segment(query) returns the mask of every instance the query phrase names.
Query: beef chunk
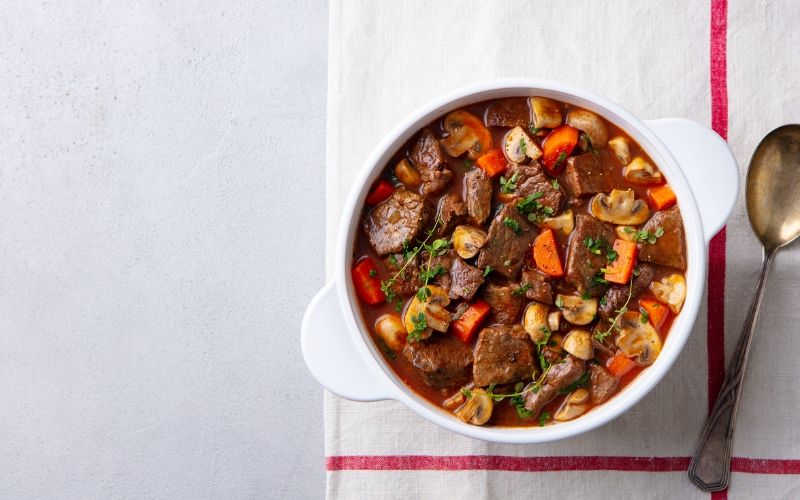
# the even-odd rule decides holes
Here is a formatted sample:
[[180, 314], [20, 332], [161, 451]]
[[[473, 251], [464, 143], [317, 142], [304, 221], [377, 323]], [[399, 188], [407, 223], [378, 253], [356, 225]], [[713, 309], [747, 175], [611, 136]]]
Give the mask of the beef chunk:
[[609, 399], [616, 391], [618, 384], [618, 379], [610, 373], [600, 364], [592, 363], [589, 365], [590, 377], [590, 383], [588, 387], [591, 402], [595, 405], [601, 404]]
[[452, 171], [447, 165], [446, 158], [443, 153], [436, 137], [429, 129], [424, 129], [411, 149], [409, 156], [412, 162], [419, 172], [422, 180], [421, 193], [424, 195], [443, 191], [451, 182], [453, 175]]
[[451, 299], [455, 299], [462, 298], [470, 301], [484, 281], [483, 271], [466, 263], [459, 256], [454, 256], [452, 266], [450, 270], [451, 284], [449, 295]]
[[467, 209], [470, 218], [478, 225], [482, 225], [489, 216], [491, 212], [492, 192], [493, 188], [491, 179], [480, 168], [476, 168], [466, 173], [464, 177], [464, 190]]
[[[442, 271], [434, 277], [433, 282], [441, 287], [450, 294], [452, 284], [451, 271], [454, 258], [458, 258], [453, 250], [449, 250], [439, 255], [430, 258], [430, 267], [432, 270], [440, 266], [442, 267]], [[422, 252], [422, 260], [426, 267], [429, 260], [427, 252]]]
[[524, 270], [522, 273], [522, 286], [529, 286], [525, 293], [526, 298], [547, 304], [553, 304], [554, 300], [553, 288], [549, 278], [545, 275], [535, 270]]
[[537, 200], [543, 207], [549, 207], [555, 215], [560, 212], [565, 198], [564, 194], [560, 188], [555, 188], [550, 178], [546, 176], [542, 168], [538, 162], [535, 161], [529, 164], [512, 164], [506, 174], [506, 178], [510, 178], [517, 174], [515, 195], [519, 197], [524, 197], [538, 193], [542, 193]]
[[530, 111], [525, 98], [508, 98], [495, 100], [487, 107], [485, 117], [485, 122], [487, 126], [513, 127], [518, 126], [527, 127], [530, 121]]
[[469, 381], [473, 359], [472, 350], [451, 335], [441, 335], [435, 334], [428, 339], [416, 342], [409, 342], [404, 349], [403, 353], [415, 369], [418, 374], [427, 385], [438, 388], [445, 388], [463, 384]]
[[396, 253], [402, 250], [404, 241], [412, 242], [425, 225], [427, 214], [423, 196], [401, 188], [396, 190], [389, 199], [373, 208], [369, 214], [364, 220], [364, 229], [368, 236], [370, 243], [379, 255], [386, 255], [390, 253]]
[[398, 274], [392, 285], [390, 290], [399, 295], [409, 295], [415, 293], [422, 285], [419, 270], [419, 257], [415, 256], [402, 272], [397, 274], [405, 263], [402, 252], [391, 255], [384, 260], [384, 265], [393, 275]]
[[449, 233], [463, 220], [467, 213], [467, 207], [458, 194], [450, 193], [443, 196], [439, 201], [437, 211], [437, 216], [442, 222], [438, 229], [439, 235], [444, 235]]
[[480, 332], [474, 351], [473, 380], [477, 386], [483, 387], [493, 384], [504, 384], [531, 377], [534, 369], [534, 347], [528, 335], [519, 324], [511, 326], [500, 326], [485, 328]]
[[498, 273], [512, 280], [516, 279], [524, 263], [525, 257], [538, 232], [517, 209], [517, 201], [502, 208], [492, 221], [489, 228], [486, 245], [480, 251], [477, 263], [478, 267], [484, 268], [489, 265]]
[[663, 229], [663, 235], [657, 238], [656, 243], [652, 244], [646, 242], [639, 244], [639, 260], [664, 265], [682, 270], [686, 270], [686, 263], [684, 253], [684, 239], [683, 226], [678, 207], [669, 208], [671, 209], [655, 212], [642, 229], [654, 235], [658, 228]]
[[482, 296], [485, 301], [490, 305], [496, 322], [506, 324], [514, 323], [519, 317], [523, 304], [523, 297], [519, 294], [515, 294], [515, 291], [519, 289], [518, 285], [511, 283], [503, 283], [489, 282], [484, 286]]
[[570, 196], [576, 197], [603, 192], [609, 192], [612, 188], [612, 168], [610, 164], [602, 160], [599, 155], [591, 153], [585, 153], [568, 159], [562, 178], [562, 183]]
[[541, 388], [537, 392], [531, 391], [526, 392], [524, 397], [525, 401], [525, 408], [532, 412], [535, 418], [545, 405], [558, 395], [558, 391], [566, 387], [579, 379], [585, 371], [585, 365], [583, 361], [568, 354], [562, 363], [553, 364], [547, 373]]
[[631, 297], [635, 297], [648, 287], [653, 278], [654, 272], [653, 267], [647, 264], [639, 264], [635, 270], [639, 275], [634, 274], [632, 278], [632, 290], [630, 285], [612, 285], [606, 293], [599, 309], [600, 316], [604, 319], [612, 318], [616, 315], [615, 311], [619, 310], [627, 301], [629, 293]]
[[592, 277], [608, 264], [605, 250], [601, 251], [599, 255], [592, 253], [585, 243], [586, 238], [599, 239], [603, 240], [605, 245], [611, 245], [614, 239], [614, 233], [606, 224], [591, 216], [584, 214], [577, 214], [575, 228], [568, 243], [565, 281], [574, 286], [581, 292], [586, 292], [595, 297], [602, 295], [605, 291], [606, 286], [595, 282]]

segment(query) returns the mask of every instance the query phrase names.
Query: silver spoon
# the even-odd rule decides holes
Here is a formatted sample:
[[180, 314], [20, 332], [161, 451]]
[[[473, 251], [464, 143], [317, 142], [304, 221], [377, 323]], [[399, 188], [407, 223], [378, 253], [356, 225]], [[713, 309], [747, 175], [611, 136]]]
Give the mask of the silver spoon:
[[704, 427], [703, 432], [689, 466], [688, 473], [690, 480], [703, 491], [721, 491], [727, 488], [730, 478], [731, 451], [739, 398], [748, 355], [766, 281], [773, 258], [781, 248], [800, 236], [800, 125], [792, 124], [777, 128], [764, 137], [753, 154], [747, 175], [746, 192], [747, 211], [752, 228], [763, 245], [763, 258], [762, 267], [755, 294], [717, 399]]

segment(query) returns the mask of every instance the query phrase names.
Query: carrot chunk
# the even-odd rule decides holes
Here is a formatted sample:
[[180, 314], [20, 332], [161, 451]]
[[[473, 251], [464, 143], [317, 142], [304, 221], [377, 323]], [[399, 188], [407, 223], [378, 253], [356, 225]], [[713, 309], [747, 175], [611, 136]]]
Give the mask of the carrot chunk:
[[662, 210], [670, 207], [676, 203], [676, 196], [668, 184], [664, 184], [664, 185], [648, 189], [647, 193], [651, 206], [656, 210]]
[[482, 300], [476, 300], [466, 309], [459, 319], [451, 322], [450, 327], [451, 333], [463, 343], [470, 344], [480, 325], [490, 311], [490, 305]]
[[666, 321], [669, 314], [669, 308], [665, 305], [656, 300], [647, 298], [639, 299], [640, 308], [644, 310], [647, 313], [648, 319], [653, 328], [660, 333], [662, 327]]
[[368, 195], [366, 199], [366, 205], [376, 205], [384, 201], [390, 197], [394, 191], [394, 188], [391, 183], [384, 179], [380, 179], [375, 185], [372, 190]]
[[483, 170], [489, 177], [494, 177], [505, 172], [507, 165], [507, 160], [501, 149], [494, 149], [477, 159], [477, 166]]
[[615, 377], [620, 378], [637, 366], [635, 362], [626, 356], [621, 351], [616, 353], [614, 357], [610, 358], [605, 366]]
[[638, 252], [638, 248], [636, 243], [620, 239], [615, 239], [613, 246], [613, 251], [617, 253], [617, 258], [606, 268], [605, 275], [605, 279], [612, 283], [625, 284], [630, 280]]
[[534, 242], [532, 251], [534, 260], [538, 268], [546, 274], [553, 277], [564, 277], [564, 272], [558, 249], [557, 243], [552, 229], [548, 229], [540, 233], [537, 237]]
[[579, 134], [577, 129], [567, 125], [563, 125], [550, 132], [542, 143], [543, 155], [542, 162], [549, 173], [553, 175], [560, 173], [566, 163], [567, 158], [571, 153], [578, 141]]
[[353, 266], [351, 273], [355, 288], [359, 298], [370, 305], [375, 305], [385, 301], [385, 296], [381, 288], [380, 278], [378, 278], [377, 269], [374, 263], [370, 257], [364, 257]]

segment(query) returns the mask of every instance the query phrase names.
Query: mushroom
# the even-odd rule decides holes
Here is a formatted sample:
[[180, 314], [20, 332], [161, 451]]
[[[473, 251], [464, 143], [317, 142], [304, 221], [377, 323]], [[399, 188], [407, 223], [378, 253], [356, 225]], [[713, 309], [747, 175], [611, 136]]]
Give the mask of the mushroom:
[[607, 128], [600, 117], [594, 113], [586, 110], [575, 109], [569, 112], [566, 119], [566, 123], [574, 128], [583, 131], [589, 138], [591, 142], [591, 146], [599, 148], [606, 145], [608, 138]]
[[450, 303], [449, 295], [442, 287], [435, 285], [426, 285], [431, 294], [423, 303], [416, 294], [412, 299], [406, 309], [403, 322], [408, 334], [415, 330], [415, 320], [419, 318], [419, 314], [424, 314], [426, 327], [420, 338], [424, 339], [430, 337], [432, 330], [446, 332], [452, 317], [451, 313], [444, 308]]
[[561, 311], [554, 311], [549, 313], [547, 317], [548, 328], [552, 331], [559, 331], [562, 315]]
[[665, 277], [660, 282], [652, 282], [649, 286], [652, 293], [662, 302], [666, 304], [675, 315], [680, 312], [686, 296], [686, 282], [683, 275], [675, 273]]
[[623, 175], [628, 181], [639, 184], [657, 184], [662, 182], [662, 174], [651, 164], [646, 161], [642, 158], [637, 156], [623, 169]]
[[535, 302], [531, 302], [526, 309], [523, 318], [523, 327], [534, 343], [540, 343], [544, 341], [546, 337], [548, 329], [548, 306]]
[[652, 364], [656, 359], [661, 351], [662, 345], [661, 339], [656, 331], [649, 322], [642, 323], [639, 312], [633, 311], [629, 311], [622, 315], [619, 322], [620, 331], [616, 339], [616, 344], [625, 355], [635, 359], [639, 364], [644, 366]]
[[[584, 403], [575, 403], [571, 402], [572, 396], [566, 398], [555, 414], [554, 419], [559, 422], [562, 422], [572, 420], [584, 414], [588, 409], [588, 405]], [[578, 389], [573, 394], [577, 393], [582, 390], [585, 391], [584, 389]], [[588, 390], [586, 395], [588, 400]]]
[[574, 404], [583, 404], [587, 402], [589, 397], [589, 393], [587, 389], [582, 388], [578, 388], [569, 395], [568, 399], [569, 403]]
[[492, 137], [490, 132], [476, 116], [464, 110], [457, 110], [447, 115], [444, 120], [443, 127], [449, 135], [441, 140], [441, 144], [446, 153], [453, 157], [458, 157], [467, 152], [470, 158], [477, 159], [492, 148]]
[[598, 302], [596, 298], [585, 299], [580, 296], [558, 294], [556, 298], [556, 304], [560, 304], [559, 306], [565, 320], [576, 325], [585, 325], [591, 323], [594, 319], [596, 315], [598, 306]]
[[475, 390], [475, 384], [471, 382], [467, 385], [461, 389], [460, 389], [450, 397], [443, 401], [443, 406], [447, 409], [453, 411], [463, 404], [466, 401], [465, 392], [467, 392]]
[[592, 359], [594, 352], [593, 353], [592, 337], [589, 331], [581, 329], [577, 329], [570, 332], [564, 339], [562, 347], [566, 351], [576, 357], [585, 361]]
[[480, 229], [475, 227], [464, 225], [459, 225], [454, 230], [452, 238], [453, 242], [453, 246], [456, 252], [461, 258], [466, 259], [474, 257], [485, 244], [487, 239], [487, 233]]
[[603, 221], [615, 224], [628, 225], [635, 225], [643, 223], [649, 217], [649, 209], [647, 203], [642, 200], [636, 200], [634, 194], [633, 190], [621, 190], [613, 189], [609, 195], [599, 193], [592, 198], [590, 206], [591, 212], [595, 217]]
[[538, 129], [545, 128], [555, 128], [561, 125], [563, 120], [560, 105], [556, 101], [543, 97], [531, 97], [530, 101], [533, 117], [533, 126]]
[[406, 339], [407, 333], [403, 323], [398, 315], [392, 313], [379, 316], [374, 325], [375, 331], [388, 348], [394, 351], [402, 349]]
[[420, 174], [410, 163], [407, 159], [404, 158], [399, 161], [395, 167], [394, 172], [397, 178], [407, 187], [418, 187], [421, 183], [421, 178]]
[[572, 210], [568, 209], [558, 216], [543, 219], [537, 223], [540, 227], [552, 229], [555, 231], [559, 232], [565, 236], [569, 235], [574, 230], [574, 215]]
[[626, 226], [615, 226], [615, 233], [617, 237], [623, 240], [631, 242], [635, 241], [635, 235], [637, 231], [634, 227], [625, 225]]
[[554, 352], [558, 354], [563, 352], [562, 346], [564, 338], [561, 334], [553, 334], [550, 339], [548, 343], [548, 348]]
[[462, 421], [475, 425], [483, 425], [490, 419], [493, 409], [493, 403], [492, 399], [484, 389], [476, 389], [467, 392], [466, 401], [453, 412]]
[[627, 165], [630, 160], [630, 151], [629, 144], [626, 138], [622, 136], [616, 136], [608, 141], [608, 145], [615, 155], [620, 161], [623, 165]]
[[532, 160], [536, 160], [542, 156], [542, 151], [539, 147], [528, 135], [521, 126], [517, 126], [509, 131], [506, 135], [504, 141], [504, 151], [508, 160], [514, 163], [523, 163], [528, 157]]

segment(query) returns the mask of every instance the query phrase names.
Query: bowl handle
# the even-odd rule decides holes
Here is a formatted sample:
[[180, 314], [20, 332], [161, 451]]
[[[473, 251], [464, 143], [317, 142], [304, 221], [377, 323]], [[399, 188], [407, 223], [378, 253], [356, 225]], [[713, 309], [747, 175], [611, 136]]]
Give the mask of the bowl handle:
[[354, 343], [344, 319], [334, 283], [330, 282], [314, 296], [307, 308], [301, 324], [301, 348], [306, 363], [313, 376], [331, 392], [348, 399], [358, 401], [373, 401], [390, 399], [384, 383], [366, 363]]
[[732, 212], [738, 196], [739, 186], [739, 167], [729, 145], [715, 132], [691, 120], [679, 118], [667, 118], [647, 121], [647, 123], [661, 140], [665, 143], [679, 164], [693, 191], [698, 205], [706, 243], [721, 229]]

